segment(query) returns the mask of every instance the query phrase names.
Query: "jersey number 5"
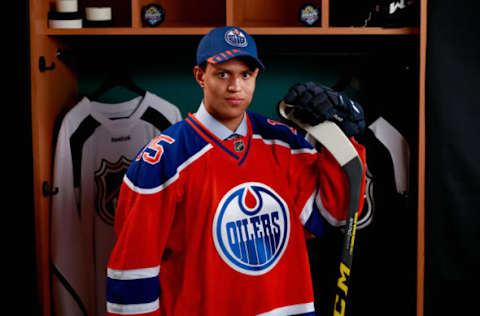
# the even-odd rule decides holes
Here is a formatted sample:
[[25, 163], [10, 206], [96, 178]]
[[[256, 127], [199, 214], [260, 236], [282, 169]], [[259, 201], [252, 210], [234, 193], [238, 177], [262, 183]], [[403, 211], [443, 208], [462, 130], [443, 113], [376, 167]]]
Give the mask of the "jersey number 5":
[[142, 157], [144, 161], [153, 165], [159, 162], [164, 151], [163, 147], [160, 143], [163, 141], [171, 145], [176, 140], [166, 135], [160, 135], [152, 140], [139, 154], [136, 159], [138, 162]]

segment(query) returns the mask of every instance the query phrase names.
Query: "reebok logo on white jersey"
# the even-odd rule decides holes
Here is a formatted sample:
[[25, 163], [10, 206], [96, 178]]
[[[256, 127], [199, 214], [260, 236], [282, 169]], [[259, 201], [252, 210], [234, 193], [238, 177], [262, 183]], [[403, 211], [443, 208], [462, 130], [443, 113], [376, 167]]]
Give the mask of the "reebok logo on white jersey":
[[398, 9], [404, 9], [406, 7], [405, 2], [405, 0], [401, 0], [398, 2], [394, 2], [390, 3], [389, 10], [389, 14], [393, 14]]

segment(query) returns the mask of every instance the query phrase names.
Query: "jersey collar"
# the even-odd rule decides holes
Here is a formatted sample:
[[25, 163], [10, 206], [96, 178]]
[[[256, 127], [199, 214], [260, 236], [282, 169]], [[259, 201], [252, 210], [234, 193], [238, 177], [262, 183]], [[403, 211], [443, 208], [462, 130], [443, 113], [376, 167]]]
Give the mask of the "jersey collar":
[[211, 115], [206, 109], [204, 105], [203, 101], [202, 101], [197, 111], [194, 115], [196, 119], [206, 127], [211, 133], [215, 135], [218, 139], [223, 140], [230, 136], [233, 133], [238, 134], [242, 136], [246, 136], [248, 130], [247, 119], [247, 115], [244, 115], [242, 121], [237, 129], [233, 132], [222, 124]]
[[[229, 148], [229, 142], [238, 141], [236, 140], [221, 140], [215, 135], [194, 116], [193, 114], [189, 113], [185, 119], [198, 134], [214, 146], [218, 147], [237, 162], [240, 167], [245, 161], [248, 155], [251, 146], [252, 138], [252, 127], [247, 112], [244, 116], [246, 120], [247, 128], [247, 135], [243, 137], [241, 141], [244, 141], [245, 150], [240, 153], [236, 152]], [[229, 133], [231, 134], [231, 130]]]

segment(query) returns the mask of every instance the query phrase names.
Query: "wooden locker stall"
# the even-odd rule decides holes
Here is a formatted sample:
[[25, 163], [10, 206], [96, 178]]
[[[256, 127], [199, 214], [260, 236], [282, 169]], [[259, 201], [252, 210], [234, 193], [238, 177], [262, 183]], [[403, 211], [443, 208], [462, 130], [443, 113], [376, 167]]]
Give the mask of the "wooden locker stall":
[[[212, 1], [186, 0], [173, 1], [157, 0], [121, 0], [101, 1], [101, 4], [111, 6], [114, 12], [120, 12], [113, 27], [68, 29], [49, 29], [47, 16], [49, 11], [55, 8], [55, 0], [29, 0], [30, 24], [31, 94], [33, 170], [36, 256], [39, 303], [42, 315], [51, 315], [49, 227], [50, 197], [56, 189], [52, 185], [52, 167], [55, 132], [55, 125], [60, 114], [70, 108], [78, 101], [79, 83], [77, 69], [68, 62], [64, 61], [62, 52], [68, 52], [77, 42], [107, 38], [112, 41], [122, 38], [154, 37], [158, 42], [165, 38], [181, 38], [206, 34], [213, 27], [228, 25], [235, 25], [243, 28], [252, 35], [267, 38], [281, 36], [308, 38], [316, 36], [329, 37], [350, 37], [360, 41], [367, 36], [392, 38], [396, 36], [413, 38], [418, 44], [419, 83], [418, 90], [418, 133], [416, 153], [412, 160], [417, 166], [417, 229], [417, 316], [423, 315], [424, 227], [424, 181], [425, 159], [425, 74], [426, 52], [426, 22], [427, 0], [420, 0], [420, 26], [395, 28], [332, 26], [330, 12], [330, 0], [320, 0], [312, 1], [321, 9], [320, 22], [313, 27], [305, 27], [298, 22], [297, 13], [299, 7], [308, 1], [296, 0], [292, 1], [264, 0], [216, 0]], [[151, 3], [162, 4], [166, 12], [165, 21], [157, 27], [144, 27], [140, 15], [143, 6]], [[78, 0], [80, 10], [89, 5], [95, 5], [95, 0]]]

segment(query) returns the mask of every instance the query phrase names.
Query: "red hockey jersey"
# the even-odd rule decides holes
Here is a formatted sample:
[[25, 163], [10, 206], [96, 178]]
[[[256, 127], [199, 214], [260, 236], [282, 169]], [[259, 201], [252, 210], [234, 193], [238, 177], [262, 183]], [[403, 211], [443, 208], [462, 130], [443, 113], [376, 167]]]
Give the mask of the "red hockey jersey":
[[[313, 295], [304, 228], [317, 235], [322, 235], [329, 224], [340, 225], [346, 216], [348, 201], [348, 184], [341, 168], [326, 150], [317, 151], [295, 130], [283, 124], [248, 111], [248, 135], [232, 140], [220, 140], [192, 115], [169, 128], [143, 148], [125, 176], [115, 220], [115, 229], [118, 239], [109, 261], [107, 275], [107, 310], [110, 315], [314, 315]], [[363, 160], [365, 156], [364, 148], [353, 141]]]

